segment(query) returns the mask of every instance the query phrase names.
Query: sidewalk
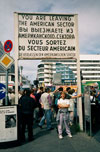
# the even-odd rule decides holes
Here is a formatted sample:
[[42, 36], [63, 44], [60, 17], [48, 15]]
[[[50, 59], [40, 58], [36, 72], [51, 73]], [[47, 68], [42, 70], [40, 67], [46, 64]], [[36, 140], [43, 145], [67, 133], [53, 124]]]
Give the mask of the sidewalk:
[[35, 140], [30, 142], [27, 141], [22, 144], [22, 145], [15, 147], [4, 149], [3, 150], [0, 146], [0, 152], [67, 152], [65, 151], [70, 152], [100, 152], [100, 143], [98, 139], [100, 139], [100, 130], [94, 137], [90, 137], [88, 136], [83, 132], [74, 133], [72, 138], [69, 138], [66, 134], [63, 139], [59, 139], [57, 134], [56, 129], [55, 129], [51, 131], [46, 131], [46, 128], [42, 129], [41, 129], [37, 127], [35, 128], [34, 129], [34, 134]]

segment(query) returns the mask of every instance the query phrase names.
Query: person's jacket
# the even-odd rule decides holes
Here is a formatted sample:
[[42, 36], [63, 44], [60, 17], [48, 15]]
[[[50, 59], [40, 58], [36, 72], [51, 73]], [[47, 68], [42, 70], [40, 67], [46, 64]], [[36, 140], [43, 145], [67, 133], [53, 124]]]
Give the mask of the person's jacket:
[[34, 99], [29, 96], [25, 96], [27, 95], [23, 96], [23, 98], [20, 98], [19, 104], [21, 109], [21, 112], [25, 114], [32, 114], [36, 106], [36, 103]]

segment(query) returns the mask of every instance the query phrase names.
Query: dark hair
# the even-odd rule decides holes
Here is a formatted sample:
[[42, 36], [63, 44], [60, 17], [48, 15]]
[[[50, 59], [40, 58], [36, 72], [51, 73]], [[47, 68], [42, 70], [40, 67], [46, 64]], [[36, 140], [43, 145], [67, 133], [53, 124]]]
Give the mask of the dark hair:
[[34, 93], [34, 89], [31, 89], [31, 93]]
[[31, 92], [30, 90], [26, 90], [25, 94], [28, 96], [30, 96]]
[[63, 88], [61, 87], [57, 90], [62, 91], [63, 91]]
[[40, 87], [40, 90], [43, 91], [43, 87]]
[[50, 90], [50, 88], [45, 88], [45, 92], [49, 92]]
[[71, 88], [69, 87], [67, 87], [66, 89], [67, 93]]
[[68, 89], [68, 94], [72, 95], [74, 93], [73, 90], [74, 89], [70, 89], [69, 91]]

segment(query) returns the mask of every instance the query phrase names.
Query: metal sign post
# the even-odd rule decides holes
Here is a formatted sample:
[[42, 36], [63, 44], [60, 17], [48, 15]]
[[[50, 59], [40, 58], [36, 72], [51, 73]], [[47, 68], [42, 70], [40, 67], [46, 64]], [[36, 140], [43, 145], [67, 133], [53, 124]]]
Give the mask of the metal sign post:
[[15, 21], [14, 19], [15, 33], [14, 37], [15, 35], [15, 104], [18, 104], [18, 37], [17, 39], [18, 35], [18, 16], [15, 12], [14, 17]]
[[8, 70], [6, 70], [6, 96], [5, 101], [5, 105], [8, 105]]
[[[79, 115], [79, 120], [80, 128], [83, 132], [83, 120], [82, 107], [82, 98], [78, 98], [77, 101], [77, 108]], [[78, 90], [78, 94], [81, 94], [81, 88], [80, 75], [80, 61], [81, 60], [77, 59], [77, 82]]]
[[[78, 90], [78, 94], [81, 94], [81, 83], [80, 70], [80, 61], [79, 48], [78, 35], [78, 21], [76, 18], [76, 28], [77, 26], [76, 31], [76, 42], [77, 56], [77, 82]], [[82, 98], [78, 98], [77, 101], [77, 108], [79, 115], [79, 122], [80, 128], [83, 132], [83, 119], [82, 106]]]
[[[12, 57], [7, 54], [5, 54], [1, 57], [0, 62], [3, 67], [4, 69], [5, 67], [6, 73], [6, 92], [5, 105], [8, 105], [8, 69], [12, 64], [14, 61]], [[11, 51], [11, 50], [10, 49], [10, 51]]]

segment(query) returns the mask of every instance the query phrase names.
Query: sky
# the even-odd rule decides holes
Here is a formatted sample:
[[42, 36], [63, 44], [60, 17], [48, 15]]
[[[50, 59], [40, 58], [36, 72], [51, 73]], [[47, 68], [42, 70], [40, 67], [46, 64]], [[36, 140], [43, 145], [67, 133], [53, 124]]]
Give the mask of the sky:
[[[53, 0], [0, 0], [0, 40], [3, 44], [6, 40], [12, 40], [13, 44], [14, 42], [14, 12], [21, 12], [30, 13], [28, 12], [34, 13], [38, 12], [49, 13], [57, 13], [62, 14], [60, 13], [71, 14], [78, 14], [78, 26], [79, 40], [79, 44], [80, 54], [100, 54], [100, 0]], [[37, 72], [37, 66], [40, 62], [39, 60], [35, 61], [27, 61], [27, 65], [25, 60], [22, 61], [19, 61], [19, 66], [23, 66], [23, 75], [28, 76], [28, 77], [31, 81], [35, 79], [36, 79]], [[11, 53], [13, 57], [14, 55], [14, 46], [12, 51]]]

